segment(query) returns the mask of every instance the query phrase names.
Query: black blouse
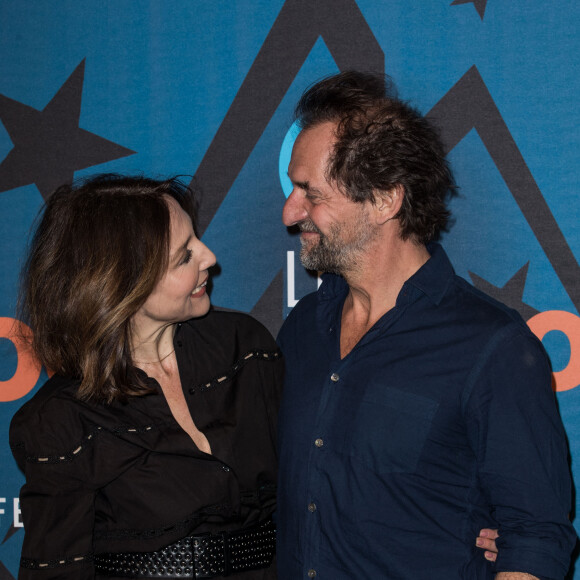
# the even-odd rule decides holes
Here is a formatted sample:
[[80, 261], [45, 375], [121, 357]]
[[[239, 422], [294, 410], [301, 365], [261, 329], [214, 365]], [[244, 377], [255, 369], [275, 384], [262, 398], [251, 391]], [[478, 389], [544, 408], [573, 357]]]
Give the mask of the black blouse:
[[[175, 334], [174, 343], [184, 394], [195, 425], [208, 438], [213, 454], [202, 453], [175, 420], [156, 380], [147, 378], [156, 394], [131, 398], [127, 404], [94, 405], [76, 399], [77, 382], [55, 375], [15, 414], [10, 427], [10, 442], [15, 458], [27, 478], [20, 495], [25, 534], [22, 556], [26, 563], [40, 569], [22, 570], [18, 578], [94, 578], [91, 554], [104, 552], [155, 551], [191, 533], [215, 532], [250, 525], [271, 515], [275, 508], [277, 463], [276, 450], [276, 421], [284, 367], [274, 340], [260, 324], [245, 314], [212, 310], [206, 317], [181, 324]], [[274, 564], [270, 569], [242, 574], [238, 578], [274, 578]]]

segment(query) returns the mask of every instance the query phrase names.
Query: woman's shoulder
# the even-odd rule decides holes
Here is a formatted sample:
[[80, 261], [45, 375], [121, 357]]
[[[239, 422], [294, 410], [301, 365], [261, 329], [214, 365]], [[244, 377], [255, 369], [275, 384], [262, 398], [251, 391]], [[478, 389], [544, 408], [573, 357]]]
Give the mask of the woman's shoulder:
[[[154, 437], [161, 425], [165, 423], [164, 409], [151, 395], [133, 397], [126, 401], [120, 401], [109, 404], [87, 401], [77, 397], [79, 381], [59, 376], [53, 376], [37, 391], [33, 397], [18, 410], [12, 419], [9, 432], [10, 445], [14, 456], [21, 467], [25, 462], [50, 463], [76, 462], [97, 452], [106, 453], [112, 470], [114, 463], [112, 453], [118, 458], [138, 453], [141, 447], [148, 448], [150, 435]], [[129, 440], [132, 445], [122, 446], [120, 440]], [[143, 443], [142, 437], [146, 437], [147, 443]]]
[[77, 397], [78, 388], [80, 384], [78, 380], [70, 379], [60, 376], [54, 375], [43, 384], [38, 390], [16, 413], [13, 418], [12, 423], [16, 424], [24, 421], [39, 420], [42, 418], [43, 422], [52, 419], [60, 422], [65, 416], [79, 412], [82, 403]]
[[76, 397], [77, 390], [80, 382], [55, 375], [46, 382], [16, 413], [12, 419], [10, 426], [10, 445], [15, 452], [19, 449], [25, 450], [27, 455], [38, 453], [61, 453], [76, 441], [80, 440], [85, 432], [82, 417], [86, 404]]

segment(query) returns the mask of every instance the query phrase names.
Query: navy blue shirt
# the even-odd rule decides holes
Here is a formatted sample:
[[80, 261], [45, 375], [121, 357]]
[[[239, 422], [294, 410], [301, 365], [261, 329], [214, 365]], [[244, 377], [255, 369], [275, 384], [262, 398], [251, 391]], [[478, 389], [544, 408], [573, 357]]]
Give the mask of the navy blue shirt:
[[[358, 579], [490, 579], [499, 571], [527, 572], [541, 578], [562, 579], [567, 571], [576, 535], [567, 517], [571, 507], [571, 488], [565, 435], [551, 387], [551, 371], [545, 350], [518, 314], [476, 290], [455, 273], [443, 249], [436, 244], [429, 248], [433, 255], [420, 270], [403, 285], [394, 308], [382, 317], [342, 361], [340, 355], [340, 313], [349, 288], [342, 278], [326, 274], [319, 291], [302, 299], [285, 322], [278, 339], [286, 359], [286, 378], [280, 420], [280, 471], [278, 501], [278, 567], [280, 580], [315, 577], [322, 580]], [[474, 541], [482, 527], [500, 528], [499, 556], [494, 570]]]

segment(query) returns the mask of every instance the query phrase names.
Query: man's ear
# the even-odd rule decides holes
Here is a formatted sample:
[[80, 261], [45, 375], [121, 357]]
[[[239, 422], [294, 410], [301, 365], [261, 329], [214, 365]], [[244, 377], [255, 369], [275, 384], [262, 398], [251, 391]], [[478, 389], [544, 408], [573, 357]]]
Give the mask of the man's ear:
[[394, 218], [400, 210], [405, 193], [402, 185], [398, 184], [388, 191], [377, 191], [375, 194], [375, 202], [374, 211], [377, 224], [382, 224]]

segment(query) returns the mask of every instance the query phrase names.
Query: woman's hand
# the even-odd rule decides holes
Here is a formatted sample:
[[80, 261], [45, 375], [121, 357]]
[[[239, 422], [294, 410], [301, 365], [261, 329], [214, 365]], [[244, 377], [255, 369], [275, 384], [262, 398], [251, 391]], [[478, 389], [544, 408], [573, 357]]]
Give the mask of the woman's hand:
[[476, 546], [484, 550], [484, 557], [491, 562], [495, 562], [497, 555], [498, 550], [496, 546], [495, 540], [499, 535], [496, 530], [492, 529], [483, 529], [479, 531], [479, 535], [476, 539]]

